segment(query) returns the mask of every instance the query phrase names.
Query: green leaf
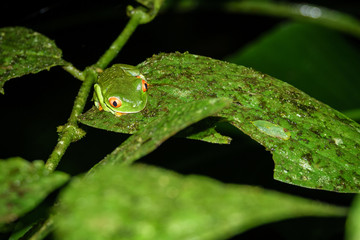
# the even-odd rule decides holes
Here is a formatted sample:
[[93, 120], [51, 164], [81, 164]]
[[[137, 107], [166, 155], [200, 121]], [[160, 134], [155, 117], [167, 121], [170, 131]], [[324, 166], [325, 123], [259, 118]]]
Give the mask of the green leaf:
[[[79, 120], [81, 123], [97, 128], [120, 133], [126, 133], [131, 134], [136, 132], [147, 124], [159, 118], [158, 115], [166, 115], [168, 108], [164, 109], [165, 112], [159, 112], [154, 115], [148, 112], [148, 107], [140, 113], [134, 114], [130, 114], [124, 115], [120, 117], [116, 117], [112, 114], [107, 112], [101, 111], [101, 112], [94, 106], [88, 111], [84, 114], [80, 115]], [[231, 142], [231, 137], [223, 136], [215, 130], [216, 124], [221, 118], [213, 118], [211, 119], [206, 119], [200, 123], [194, 125], [178, 134], [179, 136], [186, 137], [190, 139], [200, 140], [213, 143], [227, 144]], [[151, 92], [149, 96], [152, 96]], [[181, 105], [179, 103], [179, 108]], [[172, 108], [176, 109], [177, 107]]]
[[51, 173], [44, 168], [44, 163], [41, 161], [35, 161], [31, 163], [19, 157], [14, 157], [6, 160], [0, 160], [0, 228], [14, 221], [37, 206], [41, 201], [45, 199], [47, 195], [65, 183], [70, 178], [67, 174], [60, 172]]
[[[196, 100], [212, 97], [225, 97], [233, 100], [232, 105], [215, 115], [225, 119], [271, 151], [275, 164], [274, 179], [297, 185], [312, 188], [343, 192], [360, 192], [360, 125], [335, 110], [311, 97], [287, 83], [245, 67], [191, 54], [173, 53], [156, 55], [142, 63], [139, 67], [149, 82], [149, 101], [145, 110], [137, 114], [130, 114], [117, 118], [109, 114], [93, 110], [80, 117], [81, 122], [91, 126], [128, 133], [136, 131], [155, 119], [165, 116], [168, 112], [182, 104]], [[267, 132], [255, 125], [253, 121], [266, 121], [271, 126], [282, 129], [290, 137], [285, 139], [270, 133], [274, 128]]]
[[360, 51], [348, 41], [340, 34], [336, 32], [322, 27], [306, 24], [290, 22], [280, 25], [260, 38], [226, 59], [234, 63], [249, 66], [260, 71], [283, 80], [291, 84], [312, 96], [340, 110], [359, 108], [359, 97], [360, 81], [357, 80], [360, 73]]
[[350, 210], [346, 224], [346, 240], [356, 240], [360, 239], [360, 195], [359, 195], [354, 198], [354, 201]]
[[216, 131], [218, 124], [223, 122], [223, 118], [213, 117], [209, 117], [188, 127], [177, 134], [176, 136], [181, 137], [185, 137], [189, 139], [200, 140], [207, 142], [213, 143], [224, 144], [230, 144], [231, 140], [231, 137], [221, 135], [221, 134]]
[[120, 163], [128, 164], [155, 150], [159, 145], [182, 129], [208, 116], [215, 114], [231, 103], [230, 99], [223, 99], [211, 99], [199, 100], [180, 105], [176, 108], [170, 110], [166, 115], [151, 122], [144, 128], [143, 128], [130, 137], [96, 166]]
[[285, 219], [307, 216], [327, 217], [332, 216], [342, 216], [346, 215], [346, 209], [280, 193], [266, 190], [256, 187], [224, 184], [209, 178], [198, 176], [189, 176], [185, 177], [163, 169], [141, 165], [127, 167], [117, 165], [113, 166], [106, 166], [91, 176], [73, 181], [60, 197], [61, 206], [57, 209], [55, 235], [57, 239], [87, 239], [91, 240], [104, 239], [174, 239], [224, 239], [258, 226], [264, 224]]
[[53, 41], [42, 35], [29, 29], [21, 27], [9, 27], [0, 29], [0, 92], [4, 93], [3, 87], [6, 81], [10, 79], [22, 76], [26, 74], [39, 72], [57, 65], [65, 65], [66, 63], [62, 58], [62, 53], [60, 49], [58, 49]]

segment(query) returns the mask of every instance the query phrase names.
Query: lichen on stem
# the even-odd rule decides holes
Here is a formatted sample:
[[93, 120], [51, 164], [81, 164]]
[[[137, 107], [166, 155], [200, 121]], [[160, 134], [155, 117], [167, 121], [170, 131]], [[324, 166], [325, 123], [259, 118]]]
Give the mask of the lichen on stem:
[[67, 124], [58, 128], [60, 135], [58, 142], [46, 163], [45, 167], [50, 171], [54, 171], [59, 163], [61, 158], [64, 154], [70, 143], [81, 138], [85, 134], [78, 126], [77, 121], [77, 117], [82, 113], [91, 89], [94, 83], [97, 76], [95, 70], [90, 68], [85, 71], [85, 79], [83, 83], [75, 100], [73, 108], [70, 116], [68, 120]]
[[68, 72], [76, 78], [82, 81], [84, 81], [85, 77], [83, 72], [75, 68], [72, 64], [69, 64], [64, 66], [63, 65], [63, 69]]

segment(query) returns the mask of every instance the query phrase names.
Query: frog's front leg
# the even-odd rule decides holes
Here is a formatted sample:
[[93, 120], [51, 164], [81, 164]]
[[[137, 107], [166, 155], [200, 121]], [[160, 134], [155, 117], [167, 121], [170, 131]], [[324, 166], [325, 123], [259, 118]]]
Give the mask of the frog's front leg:
[[107, 108], [106, 104], [105, 104], [103, 96], [101, 91], [101, 87], [97, 84], [95, 84], [94, 87], [94, 102], [96, 107], [101, 111], [106, 110]]

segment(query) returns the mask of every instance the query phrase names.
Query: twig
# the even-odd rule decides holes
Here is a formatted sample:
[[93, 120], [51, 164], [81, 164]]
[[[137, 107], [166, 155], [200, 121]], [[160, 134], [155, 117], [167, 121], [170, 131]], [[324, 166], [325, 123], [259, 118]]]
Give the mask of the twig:
[[76, 78], [82, 81], [84, 81], [85, 77], [83, 72], [78, 70], [79, 69], [77, 69], [71, 64], [63, 66], [63, 69], [70, 73], [71, 74]]
[[117, 55], [122, 48], [126, 43], [132, 34], [139, 25], [148, 22], [149, 15], [144, 11], [146, 10], [142, 8], [138, 8], [134, 9], [130, 6], [128, 8], [128, 13], [131, 17], [128, 23], [124, 29], [118, 37], [111, 45], [110, 47], [98, 61], [94, 66], [102, 69], [106, 68], [109, 64]]
[[48, 170], [53, 171], [55, 170], [61, 158], [64, 154], [71, 142], [78, 140], [85, 135], [84, 131], [79, 128], [77, 124], [77, 118], [82, 112], [91, 89], [94, 83], [97, 76], [95, 71], [90, 68], [85, 71], [85, 79], [81, 87], [75, 100], [73, 108], [70, 116], [66, 125], [57, 128], [60, 133], [60, 137], [58, 142], [49, 158], [46, 163], [45, 166]]
[[42, 224], [37, 227], [39, 227], [35, 233], [30, 237], [29, 236], [28, 240], [39, 240], [44, 239], [54, 228], [54, 224], [53, 217], [51, 214]]

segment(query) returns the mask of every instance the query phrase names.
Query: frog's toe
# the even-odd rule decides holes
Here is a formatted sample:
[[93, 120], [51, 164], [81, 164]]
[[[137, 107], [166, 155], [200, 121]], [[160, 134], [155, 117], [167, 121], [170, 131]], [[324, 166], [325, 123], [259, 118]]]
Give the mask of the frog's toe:
[[96, 107], [97, 107], [99, 111], [102, 111], [103, 109], [101, 105], [98, 101], [95, 101], [94, 103]]
[[121, 115], [126, 115], [126, 113], [117, 112], [114, 114], [118, 117], [123, 116]]
[[136, 78], [143, 79], [145, 79], [144, 75], [140, 74], [136, 76]]

